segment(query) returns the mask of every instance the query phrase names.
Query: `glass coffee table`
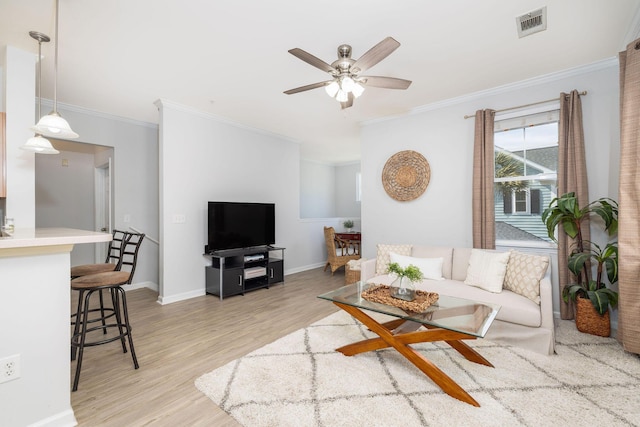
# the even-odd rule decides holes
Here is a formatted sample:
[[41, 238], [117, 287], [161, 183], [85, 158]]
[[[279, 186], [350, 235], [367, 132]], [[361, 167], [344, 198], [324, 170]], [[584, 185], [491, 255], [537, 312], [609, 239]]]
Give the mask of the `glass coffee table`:
[[[484, 337], [500, 309], [499, 305], [484, 303], [450, 296], [440, 295], [438, 301], [430, 306], [422, 313], [407, 312], [395, 306], [368, 301], [361, 297], [362, 291], [371, 285], [358, 282], [318, 296], [318, 298], [329, 300], [361, 322], [378, 336], [341, 347], [335, 350], [347, 356], [392, 347], [423, 372], [447, 394], [474, 406], [481, 406], [464, 389], [419, 352], [410, 347], [410, 344], [426, 342], [444, 341], [470, 361], [492, 367], [494, 366], [475, 350], [462, 341]], [[364, 312], [372, 311], [397, 318], [382, 324]]]

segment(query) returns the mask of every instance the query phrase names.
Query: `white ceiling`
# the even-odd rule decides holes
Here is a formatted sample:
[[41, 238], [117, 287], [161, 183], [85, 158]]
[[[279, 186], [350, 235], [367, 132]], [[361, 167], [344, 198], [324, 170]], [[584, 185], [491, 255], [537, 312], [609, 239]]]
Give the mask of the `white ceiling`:
[[[333, 163], [352, 161], [360, 158], [359, 123], [380, 118], [408, 113], [420, 106], [614, 57], [638, 32], [639, 0], [453, 0], [441, 1], [409, 0], [352, 0], [344, 2], [311, 0], [60, 0], [58, 102], [140, 121], [158, 123], [158, 113], [153, 101], [162, 98], [300, 142], [302, 157]], [[414, 83], [405, 91], [370, 88], [345, 111], [321, 89], [287, 96], [281, 92], [295, 87], [326, 80], [328, 75], [286, 52], [297, 46], [331, 64], [336, 58], [337, 45], [351, 44], [355, 59], [388, 35], [401, 42], [401, 47], [365, 74], [411, 79]], [[37, 44], [27, 33], [33, 29], [54, 37], [54, 0], [0, 0], [0, 43], [37, 53]], [[520, 39], [517, 35], [515, 17], [547, 5], [548, 30]], [[43, 44], [43, 98], [53, 99], [53, 43]]]

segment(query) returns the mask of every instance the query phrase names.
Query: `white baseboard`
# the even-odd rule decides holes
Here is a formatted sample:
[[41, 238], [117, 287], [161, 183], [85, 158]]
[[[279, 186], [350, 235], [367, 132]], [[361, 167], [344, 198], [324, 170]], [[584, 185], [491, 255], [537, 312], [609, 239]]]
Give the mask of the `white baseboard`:
[[206, 293], [205, 289], [200, 290], [192, 291], [180, 294], [168, 296], [159, 296], [157, 302], [162, 305], [168, 304], [189, 299], [205, 295]]
[[[159, 296], [157, 302], [162, 305], [168, 304], [193, 298], [206, 295], [206, 289], [191, 291], [180, 294], [167, 296]], [[327, 263], [321, 262], [323, 263], [318, 263], [300, 267], [294, 269], [286, 270], [284, 276], [313, 269], [322, 267]], [[145, 282], [141, 284], [134, 284], [126, 288], [131, 289], [136, 289], [142, 287], [147, 287], [151, 289], [158, 290], [158, 286], [150, 282]]]
[[143, 288], [148, 288], [158, 293], [159, 289], [159, 288], [158, 284], [149, 281], [145, 281], [145, 282], [134, 283], [130, 285], [124, 286], [123, 288], [127, 291]]
[[325, 262], [320, 262], [322, 263], [318, 263], [299, 267], [292, 269], [286, 270], [284, 274], [287, 275], [293, 274], [317, 268], [322, 267], [327, 263]]
[[75, 426], [78, 424], [73, 411], [71, 408], [61, 412], [29, 425], [29, 427], [70, 427]]

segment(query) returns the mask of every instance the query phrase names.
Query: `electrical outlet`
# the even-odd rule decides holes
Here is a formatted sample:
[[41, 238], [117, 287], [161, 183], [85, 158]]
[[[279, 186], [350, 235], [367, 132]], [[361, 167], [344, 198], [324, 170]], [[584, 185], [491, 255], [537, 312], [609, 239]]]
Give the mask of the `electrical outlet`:
[[186, 223], [186, 215], [182, 214], [174, 214], [173, 217], [173, 223], [181, 224], [182, 223]]
[[20, 378], [20, 355], [14, 355], [0, 359], [0, 383], [2, 383], [14, 380]]

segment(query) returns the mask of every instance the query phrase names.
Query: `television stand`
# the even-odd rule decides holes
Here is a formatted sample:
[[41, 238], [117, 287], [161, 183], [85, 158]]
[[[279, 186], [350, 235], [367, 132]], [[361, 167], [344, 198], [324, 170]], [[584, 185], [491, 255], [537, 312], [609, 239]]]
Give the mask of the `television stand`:
[[284, 252], [285, 248], [269, 246], [244, 248], [215, 251], [205, 254], [213, 259], [211, 265], [206, 267], [206, 293], [217, 296], [222, 300], [226, 297], [239, 294], [262, 288], [268, 288], [273, 284], [284, 282]]

